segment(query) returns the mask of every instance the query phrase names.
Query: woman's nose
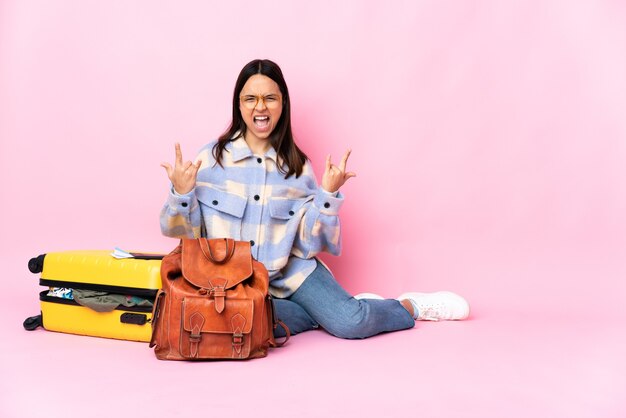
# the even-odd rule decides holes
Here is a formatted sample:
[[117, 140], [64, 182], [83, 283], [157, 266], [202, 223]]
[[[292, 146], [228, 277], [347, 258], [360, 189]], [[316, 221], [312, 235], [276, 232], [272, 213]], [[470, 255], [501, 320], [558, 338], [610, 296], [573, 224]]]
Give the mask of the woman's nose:
[[259, 97], [257, 98], [257, 102], [255, 108], [256, 109], [261, 109], [261, 110], [266, 108], [266, 106], [265, 101], [263, 97]]

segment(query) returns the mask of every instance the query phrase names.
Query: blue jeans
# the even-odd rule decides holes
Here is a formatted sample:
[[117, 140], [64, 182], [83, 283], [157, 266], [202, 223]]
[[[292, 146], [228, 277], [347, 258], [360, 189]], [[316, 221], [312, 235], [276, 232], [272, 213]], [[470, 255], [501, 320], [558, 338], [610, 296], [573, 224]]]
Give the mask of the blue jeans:
[[[383, 300], [356, 300], [340, 286], [332, 275], [319, 261], [317, 267], [294, 294], [285, 299], [274, 298], [276, 316], [288, 326], [292, 335], [321, 327], [333, 335], [341, 338], [352, 339], [366, 338], [384, 332], [394, 331], [412, 328], [416, 323], [407, 310], [396, 300], [391, 299]], [[284, 337], [285, 331], [279, 326], [274, 333], [276, 337]]]

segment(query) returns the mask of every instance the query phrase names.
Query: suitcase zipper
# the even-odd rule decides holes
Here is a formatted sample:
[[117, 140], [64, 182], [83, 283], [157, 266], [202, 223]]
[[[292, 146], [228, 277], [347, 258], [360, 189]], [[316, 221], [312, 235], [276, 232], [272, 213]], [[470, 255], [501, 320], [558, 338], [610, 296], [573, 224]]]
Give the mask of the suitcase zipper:
[[42, 286], [71, 288], [96, 291], [142, 297], [148, 299], [154, 299], [159, 289], [146, 289], [129, 287], [101, 285], [97, 284], [60, 281], [45, 279], [40, 279], [38, 283]]
[[[47, 296], [48, 290], [43, 290], [45, 291], [40, 292], [40, 301], [45, 302], [61, 304], [65, 305], [78, 306], [82, 306], [72, 299], [68, 299], [50, 296]], [[153, 308], [152, 306], [128, 306], [120, 305], [113, 310], [118, 310], [132, 312], [151, 313]]]

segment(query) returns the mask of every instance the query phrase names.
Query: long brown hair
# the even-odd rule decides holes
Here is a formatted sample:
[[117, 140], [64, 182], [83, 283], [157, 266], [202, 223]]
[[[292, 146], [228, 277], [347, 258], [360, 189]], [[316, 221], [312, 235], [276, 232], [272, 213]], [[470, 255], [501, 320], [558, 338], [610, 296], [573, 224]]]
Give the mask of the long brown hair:
[[[222, 154], [227, 144], [235, 139], [234, 137], [237, 132], [244, 136], [247, 129], [239, 108], [240, 94], [245, 84], [250, 77], [256, 74], [264, 75], [276, 82], [282, 95], [282, 114], [277, 124], [269, 138], [272, 146], [276, 151], [278, 156], [278, 170], [287, 178], [295, 174], [297, 179], [302, 173], [303, 167], [308, 158], [298, 147], [295, 143], [291, 128], [290, 102], [288, 89], [281, 70], [277, 64], [270, 60], [255, 59], [244, 66], [237, 79], [234, 89], [232, 107], [232, 120], [229, 127], [219, 138], [212, 151], [215, 160], [222, 168]], [[281, 166], [280, 161], [288, 168]]]

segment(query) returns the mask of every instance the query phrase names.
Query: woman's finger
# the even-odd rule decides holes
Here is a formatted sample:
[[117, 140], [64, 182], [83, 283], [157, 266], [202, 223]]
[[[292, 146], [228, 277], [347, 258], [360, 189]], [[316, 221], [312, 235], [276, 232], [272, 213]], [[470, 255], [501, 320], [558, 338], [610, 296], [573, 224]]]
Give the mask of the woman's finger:
[[346, 168], [347, 161], [351, 153], [351, 151], [349, 148], [341, 160], [339, 167], [342, 172], [345, 172]]
[[341, 172], [339, 168], [336, 165], [332, 164], [331, 165], [331, 166], [329, 170], [328, 169], [328, 174], [331, 176], [341, 176]]
[[179, 166], [182, 165], [183, 162], [181, 149], [179, 143], [176, 143], [175, 146], [175, 164]]
[[193, 165], [193, 169], [192, 173], [195, 178], [201, 166], [202, 162], [203, 161], [199, 160]]
[[331, 168], [331, 156], [332, 155], [328, 154], [326, 160], [326, 171], [329, 172]]
[[170, 177], [171, 179], [172, 168], [170, 164], [165, 162], [160, 164], [161, 167], [165, 168], [166, 171], [169, 178]]

